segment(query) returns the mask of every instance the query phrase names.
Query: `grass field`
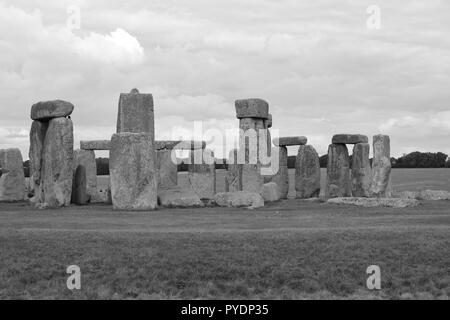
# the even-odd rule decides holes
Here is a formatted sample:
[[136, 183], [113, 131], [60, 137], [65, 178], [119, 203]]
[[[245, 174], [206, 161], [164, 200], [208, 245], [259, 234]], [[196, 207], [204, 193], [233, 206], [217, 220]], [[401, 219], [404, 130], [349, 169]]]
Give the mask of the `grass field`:
[[[229, 208], [165, 209], [144, 213], [114, 212], [107, 205], [95, 205], [40, 211], [23, 204], [1, 204], [0, 209], [0, 298], [62, 298], [66, 299], [93, 298], [119, 299], [208, 298], [330, 299], [336, 298], [372, 299], [385, 298], [431, 298], [448, 299], [450, 295], [450, 207], [449, 201], [427, 202], [419, 207], [410, 209], [365, 209], [305, 202], [300, 200], [289, 200], [271, 204], [253, 211]], [[66, 267], [73, 264], [79, 265], [82, 273], [82, 290], [72, 292], [66, 288]], [[382, 289], [376, 292], [366, 289], [366, 268], [373, 263], [381, 268]]]
[[[113, 211], [108, 205], [94, 205], [48, 210], [36, 210], [25, 204], [0, 204], [0, 298], [42, 299], [46, 298], [81, 299], [170, 299], [175, 298], [314, 299], [449, 299], [450, 292], [450, 201], [424, 202], [418, 207], [409, 209], [361, 208], [314, 203], [292, 199], [266, 205], [264, 208], [253, 210], [226, 208], [178, 209], [162, 209], [152, 212], [127, 212]], [[449, 171], [424, 169], [429, 171], [393, 170], [394, 186], [401, 191], [427, 188], [450, 190]], [[69, 291], [66, 286], [66, 267], [73, 264], [78, 265], [82, 273], [82, 290]], [[381, 267], [381, 291], [371, 291], [366, 288], [366, 267], [374, 264]], [[223, 190], [223, 172], [218, 172], [218, 191]], [[179, 184], [186, 184], [186, 174], [180, 174]], [[100, 184], [105, 184], [109, 177], [99, 177]]]

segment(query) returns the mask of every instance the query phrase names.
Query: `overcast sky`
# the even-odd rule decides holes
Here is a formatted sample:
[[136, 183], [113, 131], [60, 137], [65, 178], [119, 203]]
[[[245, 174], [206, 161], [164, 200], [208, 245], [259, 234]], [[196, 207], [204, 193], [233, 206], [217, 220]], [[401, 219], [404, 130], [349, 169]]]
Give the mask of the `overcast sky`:
[[[0, 148], [19, 147], [25, 160], [28, 156], [31, 104], [42, 100], [65, 99], [76, 105], [72, 115], [76, 149], [82, 139], [108, 139], [115, 130], [119, 94], [137, 87], [141, 92], [154, 94], [156, 139], [170, 139], [174, 131], [192, 130], [194, 121], [203, 121], [204, 129], [212, 128], [224, 130], [238, 126], [234, 108], [234, 99], [257, 97], [268, 100], [273, 118], [273, 128], [278, 129], [281, 136], [306, 135], [321, 155], [325, 153], [334, 133], [388, 134], [391, 138], [392, 155], [396, 156], [413, 151], [450, 152], [450, 1], [373, 1], [225, 0], [156, 1], [152, 0], [103, 1], [49, 1], [0, 1]], [[381, 11], [381, 29], [369, 29], [366, 22], [370, 15], [365, 10], [371, 5], [377, 5]], [[81, 29], [69, 29], [67, 8], [72, 5], [80, 7]]]

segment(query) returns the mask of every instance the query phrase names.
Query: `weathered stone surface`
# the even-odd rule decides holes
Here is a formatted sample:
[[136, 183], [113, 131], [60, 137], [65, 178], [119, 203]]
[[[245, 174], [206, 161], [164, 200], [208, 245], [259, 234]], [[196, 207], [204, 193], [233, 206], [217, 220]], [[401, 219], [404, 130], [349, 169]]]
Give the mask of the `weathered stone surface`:
[[155, 141], [155, 149], [158, 150], [173, 150], [176, 146], [182, 142], [181, 140], [163, 140], [159, 141]]
[[358, 134], [337, 134], [333, 136], [332, 141], [333, 144], [351, 144], [364, 143], [368, 143], [368, 137], [364, 135]]
[[[173, 149], [178, 150], [200, 150], [205, 149], [206, 145], [206, 141], [187, 140], [185, 141], [180, 141], [175, 145], [171, 148]], [[160, 147], [164, 145], [164, 148], [167, 148], [168, 144], [167, 145], [167, 141], [162, 141], [157, 143], [161, 143]], [[159, 146], [157, 146], [158, 150]]]
[[273, 123], [272, 122], [272, 114], [269, 113], [268, 115], [268, 119], [265, 119], [264, 122], [264, 127], [267, 128], [271, 128]]
[[16, 148], [9, 149], [1, 149], [0, 152], [0, 201], [20, 201], [25, 200], [26, 196], [25, 189], [26, 191], [22, 156], [20, 150]]
[[113, 209], [132, 210], [154, 210], [157, 206], [157, 179], [153, 133], [119, 133], [113, 135], [111, 141], [110, 164], [111, 197], [112, 196]]
[[77, 167], [81, 165], [85, 168], [86, 182], [86, 187], [87, 201], [89, 201], [92, 196], [96, 193], [97, 189], [97, 168], [95, 160], [95, 152], [92, 150], [74, 150], [74, 174], [77, 169]]
[[434, 201], [439, 200], [450, 200], [450, 192], [443, 190], [424, 190], [420, 192], [419, 192], [416, 199], [421, 200], [430, 200]]
[[60, 100], [49, 101], [39, 102], [32, 105], [31, 112], [31, 120], [37, 120], [46, 121], [52, 118], [63, 117], [69, 116], [73, 112], [74, 106], [72, 103], [66, 101]]
[[109, 140], [87, 140], [83, 141], [80, 141], [80, 149], [85, 150], [110, 150], [111, 146], [111, 141]]
[[326, 191], [325, 193], [327, 198], [342, 197], [347, 197], [351, 196], [351, 190], [350, 167], [349, 157], [348, 150], [345, 144], [330, 144], [328, 151], [327, 176]]
[[45, 137], [42, 156], [43, 160], [41, 175], [42, 178], [44, 198], [42, 202], [47, 203], [49, 207], [68, 206], [71, 199], [73, 175], [73, 125], [71, 120], [66, 118], [52, 118], [49, 122]]
[[[191, 162], [192, 164], [188, 165], [188, 178], [191, 186], [194, 192], [202, 199], [213, 199], [216, 192], [216, 177], [214, 159], [214, 155], [211, 150], [205, 149], [203, 153], [201, 150], [197, 153], [202, 153], [203, 159], [199, 159], [200, 161], [194, 161], [194, 155], [195, 151], [191, 153]], [[204, 163], [197, 163], [202, 162]]]
[[231, 192], [242, 191], [242, 165], [237, 163], [238, 155], [238, 149], [234, 149], [230, 151], [229, 156], [227, 161], [227, 165], [228, 169], [225, 178], [225, 192]]
[[91, 203], [99, 203], [112, 204], [111, 191], [111, 189], [109, 185], [108, 187], [104, 188], [97, 188], [96, 192], [95, 193], [91, 195], [90, 202]]
[[352, 195], [355, 197], [369, 197], [370, 193], [371, 177], [372, 171], [369, 158], [370, 150], [370, 145], [367, 143], [356, 143], [353, 148], [352, 167], [351, 171], [352, 183]]
[[196, 193], [190, 188], [182, 188], [177, 186], [170, 188], [160, 188], [158, 191], [158, 202], [160, 206], [167, 207], [180, 207], [184, 208], [189, 207], [203, 207], [204, 204]]
[[31, 126], [30, 135], [30, 146], [29, 150], [30, 168], [30, 188], [34, 195], [30, 200], [33, 202], [38, 203], [43, 202], [44, 200], [42, 173], [43, 157], [43, 150], [45, 137], [48, 126], [48, 122], [33, 121]]
[[[141, 94], [135, 89], [128, 93], [122, 93], [120, 94], [118, 110], [117, 129], [117, 133], [127, 132], [134, 133], [151, 132], [153, 137], [154, 129], [154, 115], [153, 98], [151, 94]], [[154, 144], [153, 140], [152, 144]]]
[[301, 136], [297, 136], [293, 137], [282, 137], [273, 139], [273, 142], [275, 146], [290, 146], [305, 145], [307, 142], [307, 137]]
[[314, 198], [319, 196], [320, 192], [320, 168], [319, 157], [316, 151], [313, 146], [309, 145], [301, 145], [299, 148], [295, 164], [295, 182], [296, 198]]
[[399, 192], [394, 195], [395, 198], [410, 199], [418, 199], [420, 192], [418, 191], [401, 191], [403, 192]]
[[259, 193], [255, 193], [244, 191], [236, 191], [238, 192], [233, 192], [217, 193], [214, 198], [217, 205], [223, 207], [246, 207], [250, 209], [258, 208], [264, 206], [264, 200]]
[[177, 163], [172, 161], [172, 150], [165, 149], [161, 149], [156, 151], [156, 156], [157, 164], [156, 164], [158, 179], [158, 188], [166, 188], [173, 187], [177, 185], [178, 178]]
[[260, 172], [261, 168], [259, 164], [242, 164], [242, 191], [257, 193], [261, 193], [264, 180]]
[[275, 182], [270, 182], [265, 184], [264, 183], [263, 188], [262, 195], [265, 202], [270, 202], [279, 201], [281, 198], [280, 188], [278, 186]]
[[375, 135], [373, 138], [373, 151], [372, 174], [372, 180], [370, 192], [372, 197], [377, 197], [388, 198], [392, 196], [391, 173], [390, 150], [390, 140], [389, 136], [385, 135]]
[[[287, 199], [289, 188], [289, 183], [287, 161], [287, 147], [273, 147], [271, 153], [273, 158], [271, 159], [273, 160], [271, 168], [273, 170], [270, 178], [265, 176], [264, 178], [264, 182], [273, 182], [277, 184], [279, 188], [280, 192], [280, 199]], [[278, 160], [273, 157], [278, 156]], [[278, 167], [276, 168], [275, 166], [278, 162]]]
[[75, 170], [73, 180], [73, 182], [71, 200], [72, 203], [79, 205], [87, 204], [88, 200], [89, 200], [89, 196], [87, 192], [86, 175], [86, 168], [82, 165], [78, 165]]
[[399, 208], [414, 207], [418, 205], [420, 201], [413, 199], [391, 198], [376, 198], [354, 197], [340, 197], [336, 198], [330, 199], [326, 203], [332, 204], [347, 205], [351, 205], [365, 207], [386, 207]]
[[261, 99], [255, 98], [253, 99], [244, 99], [235, 101], [236, 115], [237, 119], [248, 118], [253, 118], [268, 119], [269, 115], [268, 111], [269, 107], [268, 103]]

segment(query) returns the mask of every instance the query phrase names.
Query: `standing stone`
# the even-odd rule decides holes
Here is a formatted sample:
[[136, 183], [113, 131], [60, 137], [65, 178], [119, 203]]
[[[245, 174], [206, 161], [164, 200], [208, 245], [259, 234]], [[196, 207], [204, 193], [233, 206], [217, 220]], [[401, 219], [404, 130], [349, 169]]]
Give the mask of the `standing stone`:
[[385, 135], [375, 135], [373, 138], [373, 156], [372, 171], [371, 196], [387, 198], [392, 197], [391, 171], [390, 152], [390, 140], [389, 136]]
[[178, 178], [177, 163], [172, 160], [172, 150], [166, 149], [156, 150], [156, 155], [157, 165], [156, 165], [158, 177], [158, 188], [168, 188], [173, 187], [177, 185]]
[[111, 140], [110, 165], [111, 197], [112, 196], [113, 209], [130, 210], [154, 210], [157, 206], [157, 179], [155, 162], [154, 137], [153, 133], [119, 133], [113, 135]]
[[39, 102], [31, 106], [31, 119], [34, 120], [46, 121], [53, 118], [70, 116], [74, 109], [74, 105], [69, 102], [61, 100], [55, 100], [51, 101]]
[[[188, 178], [191, 186], [194, 192], [198, 195], [200, 199], [204, 200], [205, 199], [209, 200], [213, 199], [216, 192], [216, 178], [214, 156], [213, 152], [208, 149], [203, 150], [196, 150], [191, 152], [191, 164], [188, 165]], [[199, 154], [196, 157], [195, 153]]]
[[154, 113], [153, 98], [151, 94], [141, 94], [134, 88], [130, 93], [122, 93], [120, 94], [118, 110], [117, 129], [117, 133], [128, 132], [134, 133], [149, 132], [154, 133]]
[[78, 165], [74, 173], [72, 191], [71, 202], [76, 204], [78, 205], [82, 205], [87, 204], [88, 200], [89, 200], [89, 196], [87, 192], [86, 169], [83, 165]]
[[319, 197], [320, 193], [320, 166], [319, 157], [316, 151], [313, 146], [309, 145], [300, 145], [296, 159], [295, 166], [295, 181], [296, 197], [303, 199], [310, 198]]
[[242, 164], [242, 191], [246, 191], [252, 193], [261, 193], [264, 181], [263, 177], [260, 172], [261, 168], [260, 164]]
[[43, 201], [50, 207], [65, 206], [70, 205], [73, 175], [73, 125], [71, 120], [67, 118], [52, 118], [49, 122], [45, 137], [42, 156], [43, 162], [41, 174], [43, 185], [44, 197]]
[[238, 149], [234, 149], [230, 151], [228, 160], [227, 161], [227, 171], [225, 179], [225, 192], [231, 192], [242, 191], [242, 164], [237, 164], [238, 154]]
[[327, 176], [326, 195], [328, 198], [341, 197], [347, 197], [351, 196], [351, 190], [350, 167], [348, 150], [345, 144], [330, 144], [328, 151]]
[[11, 149], [0, 149], [0, 201], [20, 201], [25, 200], [26, 194], [25, 179], [23, 167], [23, 161], [20, 149], [15, 148]]
[[30, 135], [30, 143], [29, 154], [30, 166], [29, 181], [30, 188], [34, 195], [32, 199], [30, 199], [32, 202], [39, 203], [44, 201], [43, 184], [42, 176], [43, 154], [43, 150], [46, 133], [48, 126], [48, 122], [33, 121], [31, 126]]
[[[278, 168], [274, 168], [276, 172], [272, 175], [271, 181], [277, 184], [279, 188], [280, 192], [280, 199], [287, 199], [289, 190], [288, 164], [287, 161], [287, 148], [283, 146], [284, 147], [274, 147], [271, 152], [273, 156], [278, 155], [278, 164]], [[274, 159], [274, 163], [277, 162]]]
[[74, 150], [74, 173], [81, 164], [85, 169], [86, 191], [88, 197], [87, 202], [94, 198], [97, 192], [97, 168], [95, 160], [95, 152], [92, 150]]
[[369, 197], [370, 195], [371, 173], [371, 169], [369, 157], [370, 149], [370, 145], [367, 143], [356, 143], [353, 148], [352, 167], [351, 171], [352, 181], [352, 196], [357, 197]]

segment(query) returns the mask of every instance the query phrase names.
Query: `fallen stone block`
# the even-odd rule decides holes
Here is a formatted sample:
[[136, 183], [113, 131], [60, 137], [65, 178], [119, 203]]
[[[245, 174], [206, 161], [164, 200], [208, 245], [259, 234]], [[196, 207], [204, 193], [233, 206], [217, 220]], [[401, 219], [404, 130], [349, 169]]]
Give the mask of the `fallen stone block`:
[[252, 99], [243, 99], [235, 101], [236, 115], [237, 119], [248, 118], [254, 118], [267, 119], [270, 117], [268, 112], [269, 106], [267, 102], [261, 99], [254, 98]]
[[264, 183], [263, 188], [262, 195], [265, 202], [272, 202], [279, 201], [281, 198], [280, 188], [278, 186], [275, 182], [270, 182], [265, 184]]
[[273, 139], [273, 144], [276, 146], [294, 146], [305, 145], [307, 142], [307, 137], [301, 136], [295, 136], [291, 137], [282, 137]]
[[368, 143], [368, 137], [364, 135], [358, 134], [337, 134], [332, 137], [332, 143], [335, 144], [351, 144], [364, 143]]
[[74, 109], [74, 105], [69, 102], [61, 100], [55, 100], [51, 101], [46, 101], [37, 103], [32, 105], [31, 112], [31, 119], [34, 120], [46, 121], [52, 118], [64, 117], [68, 116], [72, 113]]
[[386, 207], [399, 208], [414, 207], [419, 205], [419, 201], [415, 199], [390, 198], [376, 198], [354, 197], [337, 197], [339, 198], [334, 198], [327, 200], [327, 203], [332, 204], [345, 205], [349, 205], [365, 207]]
[[217, 193], [214, 198], [217, 205], [223, 207], [246, 207], [250, 209], [258, 208], [264, 206], [264, 200], [260, 194], [251, 192], [241, 191], [235, 192]]
[[190, 188], [173, 187], [171, 188], [160, 188], [158, 191], [158, 203], [160, 206], [172, 208], [171, 207], [185, 208], [192, 207], [203, 207], [204, 204], [196, 193]]
[[444, 200], [450, 200], [450, 192], [443, 190], [423, 190], [418, 193], [416, 199], [421, 200], [429, 200], [433, 201]]
[[80, 149], [85, 150], [110, 150], [111, 148], [111, 141], [109, 140], [84, 140], [80, 141]]

